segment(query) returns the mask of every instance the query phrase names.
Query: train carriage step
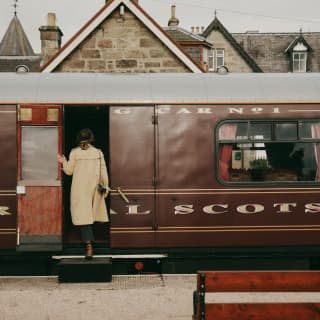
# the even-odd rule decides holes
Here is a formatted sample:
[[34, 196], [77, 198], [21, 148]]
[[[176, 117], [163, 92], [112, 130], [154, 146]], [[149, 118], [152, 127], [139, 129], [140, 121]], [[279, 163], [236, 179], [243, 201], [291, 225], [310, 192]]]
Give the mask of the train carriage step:
[[[100, 255], [94, 255], [94, 257], [101, 258], [123, 259], [161, 259], [166, 258], [169, 256], [166, 254], [112, 254], [104, 255], [98, 254]], [[65, 259], [80, 259], [84, 258], [84, 255], [56, 255], [52, 256], [52, 259], [60, 260]]]
[[[169, 256], [166, 254], [114, 254], [102, 255], [98, 254], [93, 256], [93, 260], [98, 259], [112, 259], [112, 270], [113, 274], [155, 274], [153, 273], [162, 274], [163, 272], [163, 261]], [[61, 262], [65, 260], [78, 260], [80, 265], [84, 259], [84, 255], [59, 255], [55, 256], [51, 256], [53, 260], [60, 260], [57, 266], [61, 265]]]
[[59, 261], [58, 266], [58, 276], [59, 282], [70, 282], [74, 283], [81, 282], [112, 282], [112, 259], [108, 257], [99, 258], [95, 257], [91, 260], [87, 260], [82, 257], [81, 259], [77, 258], [63, 258]]

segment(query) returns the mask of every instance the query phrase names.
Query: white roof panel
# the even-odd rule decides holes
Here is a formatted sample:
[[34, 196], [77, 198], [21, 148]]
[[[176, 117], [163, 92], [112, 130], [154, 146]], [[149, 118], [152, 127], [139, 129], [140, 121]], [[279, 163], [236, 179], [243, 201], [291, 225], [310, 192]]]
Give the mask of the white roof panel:
[[74, 103], [85, 104], [101, 103], [106, 104], [159, 104], [182, 103], [282, 103], [290, 102], [294, 103], [311, 102], [320, 103], [320, 73], [296, 74], [268, 74], [260, 73], [219, 75], [215, 74], [122, 74], [74, 73], [29, 73], [25, 74], [5, 73], [0, 73], [0, 103], [51, 103], [70, 104]]

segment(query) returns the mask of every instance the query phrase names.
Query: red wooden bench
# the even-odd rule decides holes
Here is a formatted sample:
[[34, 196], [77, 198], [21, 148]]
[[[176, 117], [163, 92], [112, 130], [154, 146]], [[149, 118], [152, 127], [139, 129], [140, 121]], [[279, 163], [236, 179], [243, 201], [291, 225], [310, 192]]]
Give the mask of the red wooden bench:
[[272, 302], [228, 303], [222, 302], [206, 303], [206, 293], [229, 292], [320, 292], [320, 271], [202, 271], [197, 273], [197, 289], [194, 293], [194, 309], [193, 320], [315, 320], [320, 319], [320, 298], [318, 302]]

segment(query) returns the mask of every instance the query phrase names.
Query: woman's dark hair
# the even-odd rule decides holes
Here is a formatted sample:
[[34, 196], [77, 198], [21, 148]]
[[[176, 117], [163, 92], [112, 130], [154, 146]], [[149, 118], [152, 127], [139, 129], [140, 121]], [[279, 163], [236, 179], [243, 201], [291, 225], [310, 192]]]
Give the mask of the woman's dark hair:
[[80, 148], [83, 149], [83, 150], [88, 148], [90, 143], [91, 145], [95, 140], [94, 134], [93, 133], [90, 129], [86, 128], [83, 129], [78, 132], [77, 137], [77, 143]]

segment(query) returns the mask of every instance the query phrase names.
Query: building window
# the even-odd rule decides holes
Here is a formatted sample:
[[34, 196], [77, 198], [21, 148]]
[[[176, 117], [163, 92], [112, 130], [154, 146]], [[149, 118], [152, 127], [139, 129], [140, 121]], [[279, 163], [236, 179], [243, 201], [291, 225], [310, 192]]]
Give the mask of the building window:
[[214, 71], [214, 49], [210, 49], [209, 52], [208, 59], [209, 71]]
[[216, 49], [216, 71], [219, 67], [224, 66], [224, 50], [222, 49]]
[[218, 165], [218, 175], [220, 179], [225, 182], [262, 183], [271, 183], [275, 181], [287, 183], [312, 182], [320, 182], [320, 173], [318, 169], [320, 166], [320, 122], [312, 121], [228, 121], [219, 126], [217, 130], [218, 142], [218, 151], [217, 155]]
[[288, 57], [290, 60], [290, 71], [296, 73], [306, 72], [309, 71], [309, 63], [310, 55], [308, 55], [312, 52], [312, 48], [310, 46], [303, 37], [301, 34], [300, 36], [292, 41], [285, 51], [288, 55]]
[[292, 60], [293, 72], [306, 72], [307, 70], [307, 52], [293, 52], [292, 55]]
[[213, 72], [217, 71], [217, 69], [225, 65], [224, 49], [210, 49], [209, 54], [209, 71]]

